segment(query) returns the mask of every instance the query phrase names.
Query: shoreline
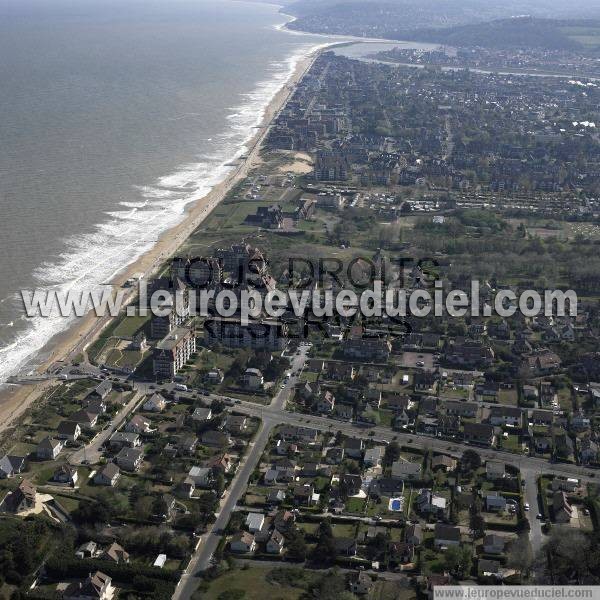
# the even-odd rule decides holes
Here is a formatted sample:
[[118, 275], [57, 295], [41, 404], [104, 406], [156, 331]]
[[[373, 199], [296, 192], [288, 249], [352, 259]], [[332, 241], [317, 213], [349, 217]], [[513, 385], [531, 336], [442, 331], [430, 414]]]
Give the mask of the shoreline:
[[[144, 278], [150, 278], [185, 242], [193, 232], [225, 197], [227, 193], [255, 167], [260, 163], [260, 150], [274, 120], [292, 95], [297, 85], [308, 71], [318, 56], [333, 44], [324, 44], [314, 47], [298, 60], [291, 74], [265, 107], [260, 123], [256, 127], [256, 132], [243, 144], [245, 151], [241, 156], [229, 159], [227, 164], [237, 165], [205, 195], [189, 203], [184, 217], [180, 223], [162, 233], [153, 247], [123, 269], [109, 282], [119, 288], [136, 273], [144, 272]], [[97, 317], [91, 312], [67, 326], [64, 331], [56, 335], [37, 353], [40, 361], [33, 370], [38, 374], [44, 373], [52, 364], [70, 359], [82, 353], [103, 329], [112, 321], [111, 317]], [[0, 433], [5, 433], [47, 389], [53, 381], [43, 381], [35, 384], [2, 384], [0, 391]], [[126, 298], [126, 304], [135, 298], [135, 287]]]

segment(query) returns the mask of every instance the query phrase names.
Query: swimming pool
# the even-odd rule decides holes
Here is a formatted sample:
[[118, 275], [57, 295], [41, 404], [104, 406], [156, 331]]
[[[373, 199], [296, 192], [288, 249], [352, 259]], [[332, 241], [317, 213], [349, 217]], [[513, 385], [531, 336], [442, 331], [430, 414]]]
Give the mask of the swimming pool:
[[400, 498], [391, 498], [389, 501], [388, 510], [396, 512], [402, 511], [403, 509], [404, 498], [402, 497], [398, 497]]

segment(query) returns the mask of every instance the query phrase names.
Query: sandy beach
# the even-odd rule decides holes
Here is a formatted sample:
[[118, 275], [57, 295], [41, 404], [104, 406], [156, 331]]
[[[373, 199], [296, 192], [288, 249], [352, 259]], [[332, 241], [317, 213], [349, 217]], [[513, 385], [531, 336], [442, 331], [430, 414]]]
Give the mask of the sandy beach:
[[[193, 202], [188, 206], [185, 218], [182, 222], [164, 233], [153, 248], [127, 267], [110, 282], [114, 285], [121, 287], [134, 273], [143, 273], [147, 279], [158, 270], [170, 256], [174, 255], [178, 249], [209, 214], [223, 199], [230, 189], [246, 176], [260, 161], [260, 149], [273, 121], [294, 91], [296, 86], [321, 52], [326, 48], [336, 44], [325, 44], [299, 60], [293, 73], [285, 84], [274, 97], [266, 109], [261, 123], [254, 136], [246, 145], [248, 152], [237, 161], [237, 166], [205, 196]], [[99, 318], [90, 313], [53, 339], [40, 353], [44, 358], [37, 370], [41, 375], [53, 364], [59, 361], [72, 359], [83, 351], [110, 322], [110, 317]], [[8, 385], [0, 393], [0, 433], [5, 432], [45, 391], [52, 383], [45, 381], [40, 383], [21, 385]], [[132, 301], [135, 296], [135, 287], [129, 294], [127, 301]]]

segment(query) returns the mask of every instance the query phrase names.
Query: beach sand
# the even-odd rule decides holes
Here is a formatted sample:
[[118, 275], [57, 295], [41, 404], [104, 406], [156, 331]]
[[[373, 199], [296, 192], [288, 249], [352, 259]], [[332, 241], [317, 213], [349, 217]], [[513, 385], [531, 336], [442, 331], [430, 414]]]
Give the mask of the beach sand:
[[[331, 45], [325, 44], [299, 61], [292, 75], [266, 108], [261, 125], [257, 129], [255, 136], [246, 145], [248, 152], [236, 162], [236, 166], [223, 181], [214, 187], [208, 194], [189, 205], [185, 219], [179, 224], [164, 233], [153, 248], [129, 266], [113, 279], [111, 283], [121, 287], [134, 273], [144, 273], [147, 279], [158, 270], [177, 250], [220, 202], [234, 185], [246, 177], [251, 170], [260, 163], [260, 149], [274, 119], [285, 105], [298, 83], [322, 51]], [[110, 322], [110, 317], [99, 318], [91, 313], [76, 322], [64, 332], [54, 337], [48, 345], [40, 354], [45, 357], [37, 372], [43, 373], [53, 364], [61, 360], [68, 361], [81, 354], [85, 349]], [[9, 429], [46, 390], [51, 382], [42, 382], [33, 384], [19, 385], [9, 385], [0, 392], [0, 434]], [[128, 301], [135, 299], [135, 287], [128, 297]]]

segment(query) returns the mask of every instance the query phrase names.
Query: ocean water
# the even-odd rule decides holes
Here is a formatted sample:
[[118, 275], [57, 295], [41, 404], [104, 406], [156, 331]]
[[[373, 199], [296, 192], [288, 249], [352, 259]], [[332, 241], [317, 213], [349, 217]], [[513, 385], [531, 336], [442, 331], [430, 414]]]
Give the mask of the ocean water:
[[161, 234], [184, 219], [186, 205], [205, 194], [228, 173], [227, 162], [242, 154], [269, 101], [287, 80], [300, 58], [327, 41], [323, 36], [300, 35], [280, 29], [285, 19], [273, 5], [223, 0], [0, 0], [0, 250], [0, 383], [13, 373], [30, 371], [51, 338], [70, 324], [62, 317], [26, 319], [19, 291], [25, 288], [90, 290], [104, 283], [151, 247]]

